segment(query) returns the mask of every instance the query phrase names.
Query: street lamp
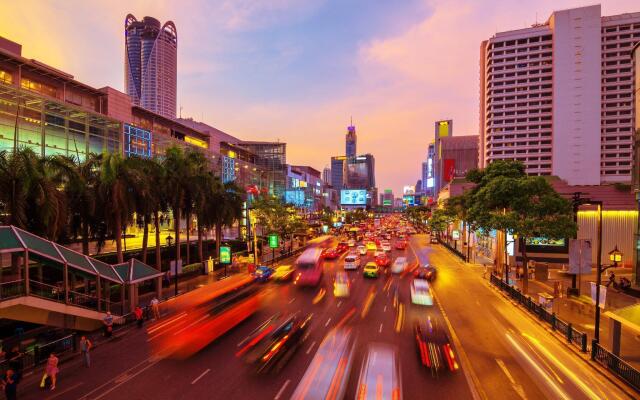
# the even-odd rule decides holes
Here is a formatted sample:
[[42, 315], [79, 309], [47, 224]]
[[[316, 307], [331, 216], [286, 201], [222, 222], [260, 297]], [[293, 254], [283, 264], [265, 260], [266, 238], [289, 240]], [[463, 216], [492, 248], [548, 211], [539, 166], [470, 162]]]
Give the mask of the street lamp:
[[174, 238], [170, 235], [169, 234], [166, 238], [167, 246], [171, 247], [173, 239]]
[[617, 264], [622, 261], [622, 259], [623, 253], [618, 250], [617, 243], [615, 247], [611, 252], [608, 253], [610, 261], [614, 264], [612, 266], [613, 268], [617, 267]]

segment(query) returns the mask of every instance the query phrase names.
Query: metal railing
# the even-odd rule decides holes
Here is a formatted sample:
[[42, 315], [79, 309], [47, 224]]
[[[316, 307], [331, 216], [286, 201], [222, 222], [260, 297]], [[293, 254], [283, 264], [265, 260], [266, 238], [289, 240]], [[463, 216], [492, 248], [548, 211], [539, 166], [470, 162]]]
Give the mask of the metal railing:
[[92, 296], [86, 294], [73, 291], [69, 291], [69, 304], [82, 307], [91, 309], [96, 310], [98, 309], [98, 297]]
[[631, 386], [636, 390], [640, 391], [640, 372], [629, 364], [617, 356], [605, 349], [595, 340], [593, 339], [591, 349], [591, 359], [602, 365], [612, 372]]
[[16, 358], [12, 360], [4, 360], [0, 362], [0, 370], [4, 371], [10, 367], [17, 368], [22, 370], [32, 368], [40, 364], [45, 363], [47, 359], [52, 352], [58, 356], [66, 354], [71, 352], [75, 352], [77, 348], [76, 338], [76, 334], [72, 333], [56, 340], [42, 345], [37, 344], [31, 348], [23, 352]]
[[64, 288], [59, 286], [46, 284], [45, 283], [33, 280], [29, 280], [30, 294], [31, 295], [48, 299], [55, 300], [61, 302], [65, 302], [65, 293]]
[[557, 317], [555, 313], [547, 311], [547, 309], [533, 300], [530, 296], [525, 295], [517, 288], [506, 283], [496, 276], [491, 274], [490, 283], [505, 293], [511, 298], [516, 301], [528, 311], [537, 316], [540, 320], [549, 324], [554, 331], [557, 331], [565, 337], [569, 343], [579, 348], [583, 352], [588, 352], [588, 344], [587, 334], [573, 328], [572, 324], [568, 323]]
[[0, 282], [0, 299], [6, 299], [10, 298], [23, 296], [25, 291], [24, 284], [24, 280], [21, 279], [7, 282]]

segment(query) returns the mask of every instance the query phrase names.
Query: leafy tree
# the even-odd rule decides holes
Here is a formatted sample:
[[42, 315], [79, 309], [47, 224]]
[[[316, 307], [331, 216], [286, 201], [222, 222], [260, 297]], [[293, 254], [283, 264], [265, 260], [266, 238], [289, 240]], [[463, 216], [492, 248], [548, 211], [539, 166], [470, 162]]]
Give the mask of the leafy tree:
[[209, 188], [204, 194], [208, 200], [198, 208], [198, 221], [202, 220], [202, 226], [215, 226], [216, 242], [216, 254], [219, 255], [223, 237], [222, 230], [224, 226], [229, 226], [242, 217], [243, 192], [237, 185], [232, 182], [222, 183], [219, 177], [215, 177], [211, 174]]
[[570, 202], [559, 195], [544, 177], [526, 175], [522, 163], [514, 161], [496, 161], [482, 171], [473, 171], [470, 178], [478, 185], [468, 193], [468, 218], [477, 226], [487, 230], [494, 229], [512, 232], [518, 241], [522, 256], [524, 273], [523, 290], [526, 294], [528, 288], [528, 260], [526, 252], [527, 239], [538, 236], [556, 239], [574, 236], [577, 228], [574, 221]]

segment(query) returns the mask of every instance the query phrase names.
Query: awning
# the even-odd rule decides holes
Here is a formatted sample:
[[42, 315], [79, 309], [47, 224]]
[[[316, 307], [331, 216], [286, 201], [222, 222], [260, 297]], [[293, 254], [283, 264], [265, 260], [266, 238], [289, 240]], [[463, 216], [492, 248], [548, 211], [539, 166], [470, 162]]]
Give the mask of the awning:
[[162, 276], [162, 272], [135, 259], [131, 259], [126, 263], [115, 265], [108, 264], [37, 236], [14, 226], [0, 226], [0, 253], [13, 253], [27, 250], [31, 253], [63, 265], [65, 264], [70, 268], [111, 281], [118, 284], [127, 283], [136, 283], [157, 277]]
[[621, 323], [623, 326], [631, 329], [640, 335], [640, 304], [636, 304], [612, 311], [608, 311], [603, 314], [608, 317]]

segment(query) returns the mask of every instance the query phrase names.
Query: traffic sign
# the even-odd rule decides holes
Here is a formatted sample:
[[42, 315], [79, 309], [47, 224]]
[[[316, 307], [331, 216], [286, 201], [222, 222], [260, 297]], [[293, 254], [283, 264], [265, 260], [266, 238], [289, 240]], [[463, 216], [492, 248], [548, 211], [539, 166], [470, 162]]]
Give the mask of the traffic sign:
[[277, 234], [269, 234], [268, 237], [269, 247], [273, 249], [279, 247], [279, 238]]
[[221, 246], [220, 249], [220, 254], [219, 256], [221, 265], [222, 264], [230, 264], [231, 262], [231, 248], [228, 246]]

